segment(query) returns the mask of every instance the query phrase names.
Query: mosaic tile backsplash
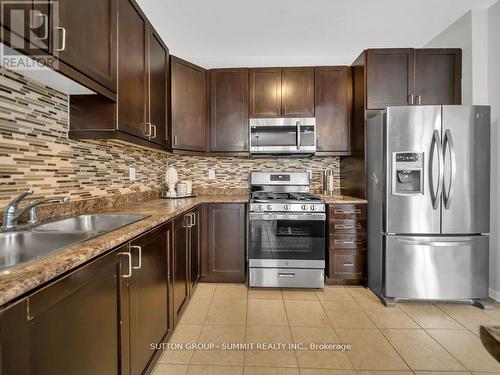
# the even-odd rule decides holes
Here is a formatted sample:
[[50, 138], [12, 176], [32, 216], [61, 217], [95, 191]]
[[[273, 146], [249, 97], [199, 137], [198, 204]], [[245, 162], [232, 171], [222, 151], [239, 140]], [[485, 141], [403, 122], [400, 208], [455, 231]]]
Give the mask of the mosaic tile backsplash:
[[[254, 159], [243, 157], [225, 157], [183, 156], [153, 151], [110, 141], [76, 141], [68, 139], [69, 120], [68, 111], [68, 97], [62, 93], [0, 67], [0, 211], [16, 195], [31, 188], [35, 191], [34, 198], [48, 197], [58, 195], [68, 195], [74, 200], [78, 200], [155, 190], [159, 189], [168, 164], [175, 166], [181, 179], [192, 179], [194, 191], [201, 193], [220, 192], [229, 189], [248, 189], [249, 172], [254, 170], [285, 171], [312, 170], [312, 190], [320, 190], [320, 171], [324, 169], [334, 169], [336, 173], [336, 188], [340, 188], [339, 157], [316, 157], [305, 159]], [[136, 167], [136, 181], [128, 181], [129, 167]], [[208, 169], [215, 169], [216, 180], [208, 180]]]

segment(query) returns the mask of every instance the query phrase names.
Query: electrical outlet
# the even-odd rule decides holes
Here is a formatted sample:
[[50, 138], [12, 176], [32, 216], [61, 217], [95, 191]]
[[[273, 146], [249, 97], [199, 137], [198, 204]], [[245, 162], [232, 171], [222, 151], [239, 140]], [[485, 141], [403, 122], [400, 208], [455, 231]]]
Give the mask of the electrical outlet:
[[135, 181], [136, 179], [136, 171], [135, 167], [130, 167], [129, 170], [129, 181]]
[[215, 180], [216, 178], [215, 170], [211, 169], [209, 169], [208, 172], [208, 179], [211, 180]]

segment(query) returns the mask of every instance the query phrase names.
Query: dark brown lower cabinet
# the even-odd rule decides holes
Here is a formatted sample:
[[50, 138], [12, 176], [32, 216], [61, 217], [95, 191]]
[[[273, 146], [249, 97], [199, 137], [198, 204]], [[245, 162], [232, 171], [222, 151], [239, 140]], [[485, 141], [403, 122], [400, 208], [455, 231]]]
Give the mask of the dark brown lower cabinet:
[[173, 268], [172, 273], [172, 288], [173, 300], [174, 322], [177, 323], [183, 310], [187, 303], [189, 296], [188, 267], [188, 236], [187, 238], [188, 215], [185, 214], [178, 217], [173, 220], [173, 231], [172, 264]]
[[0, 374], [5, 375], [30, 375], [29, 345], [29, 336], [27, 316], [28, 308], [27, 298], [0, 310]]
[[202, 246], [201, 257], [202, 281], [209, 282], [245, 282], [246, 278], [245, 273], [245, 204], [235, 203], [228, 204], [208, 204], [206, 209], [205, 216], [206, 221], [203, 225], [208, 237], [208, 242], [206, 246]]
[[195, 208], [188, 214], [191, 215], [192, 220], [188, 229], [189, 243], [189, 254], [190, 260], [189, 265], [190, 285], [190, 297], [193, 293], [200, 276], [200, 247], [199, 234], [200, 236], [199, 225], [200, 219], [199, 208]]
[[130, 334], [130, 354], [131, 374], [141, 374], [148, 365], [155, 353], [149, 346], [153, 343], [160, 343], [173, 327], [170, 323], [168, 297], [168, 273], [171, 227], [169, 222], [153, 230], [130, 242], [129, 249], [132, 261], [132, 276], [128, 278], [129, 288]]
[[329, 206], [329, 244], [327, 268], [327, 284], [365, 284], [367, 276], [366, 273], [367, 255], [367, 239], [366, 204], [335, 204]]
[[29, 351], [29, 360], [30, 374], [43, 375], [68, 374], [77, 375], [100, 374], [128, 374], [126, 362], [122, 362], [121, 348], [126, 347], [122, 341], [126, 328], [120, 322], [126, 313], [120, 306], [120, 298], [127, 295], [127, 284], [124, 280], [128, 272], [127, 257], [119, 254], [128, 252], [128, 246], [124, 246], [96, 260], [28, 297], [29, 309], [27, 315], [29, 334], [29, 345], [18, 350]]

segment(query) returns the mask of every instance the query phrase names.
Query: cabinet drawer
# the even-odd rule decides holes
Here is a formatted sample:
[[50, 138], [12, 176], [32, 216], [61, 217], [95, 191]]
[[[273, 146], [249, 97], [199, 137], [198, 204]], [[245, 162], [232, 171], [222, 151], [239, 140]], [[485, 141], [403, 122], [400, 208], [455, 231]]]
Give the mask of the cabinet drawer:
[[344, 249], [361, 250], [366, 249], [367, 244], [367, 240], [365, 235], [360, 235], [355, 234], [351, 235], [331, 235], [330, 237], [329, 246], [330, 250]]
[[365, 278], [366, 256], [366, 251], [330, 251], [330, 277], [337, 279], [361, 279]]
[[366, 204], [335, 204], [330, 206], [329, 213], [330, 219], [366, 219]]
[[366, 220], [346, 219], [334, 219], [329, 221], [329, 230], [331, 234], [357, 233], [356, 232], [362, 234], [366, 234]]

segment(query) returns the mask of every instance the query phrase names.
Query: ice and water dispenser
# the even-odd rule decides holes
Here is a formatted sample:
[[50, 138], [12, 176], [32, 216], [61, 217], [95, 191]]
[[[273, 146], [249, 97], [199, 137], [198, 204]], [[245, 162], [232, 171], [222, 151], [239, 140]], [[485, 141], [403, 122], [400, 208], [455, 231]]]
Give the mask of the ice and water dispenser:
[[423, 159], [424, 155], [423, 153], [409, 152], [393, 152], [392, 169], [392, 194], [397, 195], [416, 195], [423, 194], [424, 163]]

